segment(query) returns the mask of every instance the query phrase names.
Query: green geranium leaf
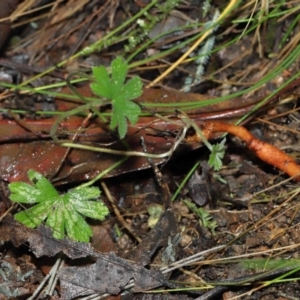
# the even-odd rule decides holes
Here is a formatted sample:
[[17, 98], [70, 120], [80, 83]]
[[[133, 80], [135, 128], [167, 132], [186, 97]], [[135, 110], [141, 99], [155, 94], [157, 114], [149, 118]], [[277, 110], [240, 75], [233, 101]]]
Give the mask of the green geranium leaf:
[[109, 212], [106, 206], [101, 201], [95, 201], [100, 194], [99, 189], [94, 187], [84, 187], [80, 189], [74, 189], [70, 190], [65, 194], [59, 195], [53, 185], [43, 176], [39, 173], [31, 170], [27, 173], [32, 184], [28, 184], [23, 182], [17, 182], [9, 184], [9, 188], [11, 192], [10, 199], [15, 202], [19, 203], [36, 204], [36, 205], [19, 213], [15, 214], [15, 219], [28, 227], [32, 228], [36, 227], [46, 220], [46, 225], [52, 229], [54, 238], [63, 239], [66, 235], [74, 241], [88, 242], [92, 234], [92, 230], [86, 222], [83, 216], [101, 220], [105, 218]]
[[187, 200], [184, 200], [184, 204], [193, 212], [198, 216], [201, 226], [203, 226], [208, 229], [211, 230], [212, 234], [215, 235], [215, 230], [217, 226], [217, 223], [207, 211], [205, 211], [205, 209], [201, 207], [198, 208], [195, 204]]
[[127, 101], [140, 97], [142, 93], [142, 82], [140, 78], [136, 76], [135, 76], [126, 83], [123, 88], [123, 95], [125, 100]]
[[113, 60], [111, 65], [112, 69], [112, 84], [115, 89], [113, 90], [116, 96], [117, 95], [118, 95], [122, 88], [124, 84], [126, 77], [128, 68], [127, 63], [120, 57], [118, 57]]
[[210, 167], [213, 167], [215, 171], [219, 171], [221, 169], [222, 165], [222, 160], [225, 154], [225, 145], [226, 139], [224, 138], [221, 142], [221, 143], [213, 145], [212, 146], [211, 152], [208, 163]]
[[113, 91], [111, 88], [111, 83], [109, 75], [106, 68], [104, 66], [101, 66], [97, 67], [93, 67], [92, 70], [93, 75], [95, 79], [95, 82], [90, 85], [93, 92], [97, 95], [105, 98], [110, 99], [113, 97]]
[[141, 111], [140, 107], [135, 103], [132, 100], [142, 95], [142, 82], [140, 78], [136, 76], [131, 79], [126, 83], [125, 82], [128, 69], [128, 65], [121, 57], [117, 57], [111, 64], [111, 79], [106, 69], [102, 66], [93, 68], [93, 74], [95, 81], [91, 85], [91, 89], [95, 94], [108, 99], [112, 100], [112, 114], [110, 126], [114, 130], [117, 126], [120, 138], [125, 137], [127, 130], [127, 120], [129, 120], [131, 124], [135, 124]]

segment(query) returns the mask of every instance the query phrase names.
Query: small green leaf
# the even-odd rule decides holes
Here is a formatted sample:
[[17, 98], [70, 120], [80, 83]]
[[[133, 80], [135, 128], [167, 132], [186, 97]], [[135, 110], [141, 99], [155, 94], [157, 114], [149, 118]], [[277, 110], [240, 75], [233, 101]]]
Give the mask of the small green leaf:
[[137, 122], [139, 114], [141, 113], [141, 109], [140, 106], [133, 102], [128, 102], [127, 104], [127, 108], [126, 108], [128, 112], [127, 117], [129, 121], [133, 124], [135, 124]]
[[79, 190], [75, 189], [76, 190], [70, 190], [68, 194], [70, 198], [70, 202], [74, 206], [75, 206], [77, 211], [84, 216], [96, 219], [103, 220], [105, 216], [109, 214], [109, 211], [107, 207], [100, 201], [87, 201], [82, 199], [88, 198], [89, 199], [99, 197], [100, 193], [99, 189], [94, 187], [86, 187]]
[[213, 220], [213, 219], [207, 211], [201, 207], [198, 208], [195, 204], [189, 201], [185, 200], [184, 199], [184, 204], [193, 212], [198, 216], [200, 224], [211, 231], [214, 236], [215, 234], [215, 230], [217, 226], [217, 222]]
[[48, 180], [41, 174], [33, 170], [29, 170], [28, 172], [28, 176], [31, 182], [34, 183], [35, 183], [36, 189], [41, 192], [39, 196], [38, 202], [44, 201], [45, 198], [50, 198], [59, 196], [56, 190], [49, 180]]
[[65, 228], [65, 221], [63, 213], [65, 211], [62, 209], [53, 209], [53, 212], [50, 214], [49, 215], [47, 219], [46, 225], [53, 229], [53, 236], [58, 239], [62, 239], [64, 238]]
[[128, 67], [126, 62], [119, 56], [113, 60], [111, 65], [112, 71], [112, 83], [114, 87], [114, 91], [113, 92], [117, 95], [121, 90], [125, 81], [127, 73]]
[[79, 213], [87, 217], [93, 218], [96, 219], [103, 220], [106, 215], [109, 214], [109, 211], [107, 207], [101, 202], [95, 202], [87, 201], [83, 201], [81, 205], [77, 205], [77, 207], [76, 208]]
[[90, 84], [92, 90], [96, 95], [109, 99], [111, 99], [113, 96], [112, 84], [108, 73], [105, 67], [104, 66], [100, 66], [98, 67], [93, 67], [92, 70], [93, 75], [96, 81], [96, 82]]
[[68, 209], [64, 210], [65, 224], [66, 231], [69, 237], [74, 240], [84, 242], [88, 242], [90, 237], [92, 236], [92, 231], [90, 227], [85, 221], [83, 217], [69, 206], [69, 211]]
[[38, 202], [40, 202], [41, 198], [41, 196], [40, 198], [41, 192], [31, 185], [23, 182], [14, 182], [9, 185], [9, 186], [11, 193], [10, 199], [15, 202], [20, 203], [25, 203], [30, 204]]
[[126, 137], [127, 129], [127, 119], [132, 124], [136, 123], [141, 112], [141, 108], [135, 103], [131, 101], [142, 94], [142, 82], [140, 78], [136, 76], [131, 79], [126, 83], [125, 82], [128, 69], [128, 64], [120, 57], [118, 57], [112, 61], [111, 70], [112, 68], [111, 80], [109, 77], [107, 70], [102, 66], [93, 68], [93, 74], [96, 81], [91, 84], [91, 88], [95, 94], [111, 100], [112, 106], [112, 113], [110, 127], [112, 130], [118, 127], [118, 131], [120, 138]]
[[15, 218], [16, 220], [30, 228], [34, 228], [41, 224], [47, 217], [51, 212], [51, 203], [47, 202], [42, 202], [32, 207], [19, 213], [15, 214]]
[[158, 221], [164, 210], [163, 209], [162, 205], [157, 204], [153, 204], [149, 206], [148, 205], [147, 211], [148, 209], [149, 216], [148, 221], [148, 225], [150, 228], [154, 228], [154, 227]]
[[212, 145], [212, 148], [208, 163], [210, 167], [213, 167], [215, 171], [219, 171], [221, 169], [222, 165], [222, 160], [225, 154], [225, 144], [226, 140], [225, 138], [218, 144]]
[[82, 202], [82, 199], [94, 199], [100, 196], [100, 191], [98, 188], [94, 187], [82, 187], [84, 188], [70, 190], [68, 193], [69, 196], [71, 200], [74, 204], [78, 205], [78, 203]]
[[126, 119], [124, 118], [120, 118], [119, 121], [118, 128], [118, 132], [121, 139], [124, 138], [127, 132], [127, 128], [128, 128]]
[[135, 76], [131, 79], [124, 85], [123, 90], [123, 95], [125, 100], [131, 100], [140, 97], [142, 94], [142, 82], [140, 78], [136, 76]]
[[105, 205], [99, 201], [94, 201], [95, 198], [99, 197], [100, 193], [99, 189], [95, 187], [84, 187], [80, 189], [74, 189], [69, 191], [65, 194], [59, 195], [53, 185], [43, 176], [40, 173], [30, 170], [28, 174], [33, 185], [25, 183], [10, 183], [9, 188], [12, 193], [10, 197], [12, 201], [31, 204], [36, 203], [36, 205], [24, 211], [15, 214], [15, 219], [32, 229], [36, 227], [46, 220], [46, 225], [52, 229], [54, 238], [63, 239], [66, 233], [68, 237], [76, 241], [88, 242], [92, 234], [91, 229], [82, 216], [82, 215], [96, 219], [103, 220], [109, 211]]

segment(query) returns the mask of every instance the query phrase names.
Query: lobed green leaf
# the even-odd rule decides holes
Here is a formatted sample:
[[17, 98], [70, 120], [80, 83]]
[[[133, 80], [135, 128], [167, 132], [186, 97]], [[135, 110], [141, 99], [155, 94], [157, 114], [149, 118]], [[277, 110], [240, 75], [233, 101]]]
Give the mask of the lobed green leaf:
[[46, 220], [46, 225], [52, 229], [54, 238], [63, 239], [66, 233], [68, 237], [75, 241], [88, 242], [92, 234], [92, 230], [86, 222], [82, 215], [96, 219], [103, 220], [109, 211], [103, 203], [98, 201], [94, 201], [100, 194], [99, 188], [93, 187], [84, 187], [80, 189], [74, 189], [69, 191], [65, 194], [59, 195], [53, 185], [44, 177], [40, 174], [32, 170], [28, 172], [31, 181], [34, 182], [34, 186], [26, 183], [11, 183], [9, 187], [12, 193], [10, 199], [13, 201], [32, 204], [33, 203], [39, 203], [34, 206], [24, 211], [15, 214], [15, 219], [32, 229], [36, 227]]
[[111, 65], [112, 71], [112, 84], [114, 96], [119, 94], [120, 93], [126, 78], [128, 67], [126, 62], [119, 56], [113, 60]]
[[40, 190], [37, 189], [33, 186], [27, 183], [21, 182], [14, 182], [10, 184], [9, 185], [9, 189], [11, 193], [10, 198], [13, 201], [19, 203], [24, 203], [31, 204], [43, 201], [43, 197], [41, 197], [42, 194]]
[[212, 145], [211, 153], [208, 162], [209, 166], [213, 167], [215, 171], [219, 171], [221, 169], [222, 165], [222, 160], [225, 154], [225, 145], [226, 139], [224, 139], [218, 144]]
[[134, 99], [140, 97], [142, 94], [142, 82], [140, 78], [140, 77], [135, 76], [132, 78], [124, 85], [122, 93], [123, 96], [126, 101]]
[[92, 83], [90, 85], [93, 92], [97, 95], [105, 98], [110, 99], [113, 97], [113, 90], [111, 81], [108, 73], [105, 67], [104, 66], [100, 66], [98, 67], [94, 67], [92, 68], [92, 72], [96, 82]]
[[67, 234], [72, 240], [84, 242], [89, 242], [89, 239], [92, 235], [92, 231], [90, 227], [85, 221], [83, 217], [74, 209], [73, 210], [72, 206], [66, 206], [70, 209], [65, 209], [64, 212], [65, 222], [65, 226]]
[[52, 211], [51, 208], [52, 203], [48, 201], [49, 202], [42, 202], [28, 209], [18, 213], [14, 215], [15, 219], [19, 221], [21, 223], [30, 228], [34, 228], [41, 224], [47, 217], [49, 214], [50, 216]]
[[136, 76], [131, 79], [126, 83], [125, 82], [128, 69], [128, 65], [121, 57], [117, 57], [112, 61], [111, 68], [111, 80], [107, 71], [103, 66], [95, 67], [92, 69], [95, 80], [91, 85], [91, 89], [95, 94], [106, 98], [112, 100], [112, 113], [110, 127], [112, 130], [118, 127], [118, 131], [120, 138], [126, 137], [127, 129], [127, 119], [132, 124], [136, 123], [141, 112], [141, 108], [135, 103], [130, 101], [142, 95], [142, 82], [140, 78]]
[[61, 203], [61, 205], [60, 209], [53, 209], [53, 212], [48, 216], [46, 224], [48, 226], [53, 230], [53, 236], [58, 239], [63, 239], [65, 235], [65, 221], [63, 211], [64, 213], [63, 203]]
[[99, 197], [100, 196], [100, 192], [98, 188], [94, 187], [85, 187], [83, 188], [77, 189], [73, 189], [68, 191], [67, 195], [70, 201], [72, 201], [73, 205], [75, 205], [80, 202], [90, 199], [95, 199]]
[[128, 112], [127, 117], [131, 124], [135, 124], [137, 122], [140, 112], [141, 114], [141, 110], [140, 106], [133, 102], [127, 102], [127, 106], [126, 109]]
[[102, 203], [104, 202], [96, 201], [82, 201], [79, 206], [78, 204], [76, 207], [76, 210], [81, 214], [87, 217], [89, 217], [95, 219], [103, 220], [109, 213], [109, 211], [107, 207]]
[[48, 199], [57, 197], [58, 195], [58, 193], [54, 187], [48, 179], [47, 179], [41, 174], [33, 170], [29, 170], [28, 172], [28, 176], [31, 182], [35, 184], [36, 188], [41, 192], [40, 197], [44, 197], [44, 199]]

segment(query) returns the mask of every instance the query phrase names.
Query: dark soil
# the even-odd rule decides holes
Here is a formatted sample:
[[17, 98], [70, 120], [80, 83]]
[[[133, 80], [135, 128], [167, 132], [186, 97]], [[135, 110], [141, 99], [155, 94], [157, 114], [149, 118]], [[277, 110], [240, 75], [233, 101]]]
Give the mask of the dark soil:
[[[62, 249], [38, 256], [30, 239], [36, 234], [46, 238], [36, 243], [46, 249], [54, 239], [35, 229], [29, 231], [23, 225], [15, 223], [7, 216], [21, 210], [9, 200], [8, 183], [25, 178], [28, 169], [34, 169], [48, 159], [49, 164], [44, 173], [62, 193], [92, 178], [116, 161], [108, 157], [86, 151], [69, 153], [63, 162], [57, 156], [61, 147], [55, 145], [49, 135], [52, 119], [46, 112], [71, 109], [76, 103], [65, 102], [51, 95], [12, 90], [1, 83], [22, 84], [49, 68], [54, 69], [25, 85], [32, 88], [63, 82], [69, 73], [77, 69], [90, 74], [91, 66], [102, 65], [108, 66], [118, 54], [127, 58], [133, 53], [138, 52], [130, 63], [144, 62], [131, 69], [129, 76], [140, 75], [145, 86], [155, 79], [184, 53], [194, 43], [152, 61], [153, 56], [173, 47], [200, 32], [203, 28], [190, 28], [157, 40], [146, 48], [142, 48], [149, 38], [131, 45], [126, 37], [140, 28], [134, 23], [108, 45], [88, 55], [78, 55], [64, 64], [60, 63], [94, 43], [142, 10], [152, 1], [82, 1], [36, 1], [24, 1], [20, 4], [31, 3], [25, 12], [12, 20], [10, 34], [0, 34], [1, 55], [0, 59], [1, 108], [1, 129], [4, 134], [0, 139], [1, 198], [0, 204], [2, 235], [0, 239], [0, 299], [103, 299], [98, 294], [109, 299], [263, 299], [300, 299], [299, 268], [300, 220], [297, 183], [273, 167], [260, 160], [237, 138], [228, 135], [222, 170], [214, 171], [207, 164], [209, 152], [206, 147], [198, 145], [192, 151], [183, 145], [181, 152], [154, 168], [145, 160], [134, 159], [94, 184], [103, 190], [101, 198], [109, 208], [111, 214], [102, 222], [87, 220], [93, 229], [92, 250], [86, 250], [86, 257], [66, 255], [65, 251], [78, 245], [61, 241]], [[277, 7], [279, 15], [264, 19], [258, 28], [257, 23], [262, 7], [242, 1], [230, 14], [215, 32], [215, 49], [205, 66], [201, 81], [189, 91], [211, 97], [225, 96], [247, 89], [272, 72], [299, 45], [299, 4], [291, 1], [282, 5], [270, 4], [269, 13]], [[260, 109], [244, 124], [255, 136], [281, 149], [299, 161], [299, 130], [298, 89], [296, 85], [282, 97]], [[204, 15], [201, 1], [182, 1], [166, 17], [158, 18], [161, 14], [156, 6], [150, 12], [159, 19], [149, 35], [154, 38], [162, 31], [185, 25], [188, 19], [205, 23], [212, 19], [216, 9], [223, 11], [227, 4], [214, 0], [208, 13]], [[298, 73], [300, 54], [289, 66], [250, 92], [242, 93], [241, 97], [263, 99]], [[181, 65], [163, 79], [157, 87], [181, 90], [187, 75], [196, 73], [196, 62], [192, 61]], [[69, 277], [45, 284], [37, 295], [30, 298], [50, 271], [59, 256], [65, 261], [59, 272], [67, 272], [68, 267], [74, 267], [82, 288], [74, 287], [73, 277]], [[88, 270], [88, 280], [80, 275], [80, 268], [87, 268], [102, 260], [107, 261], [102, 274]], [[198, 163], [198, 167], [180, 190], [174, 201], [170, 201], [190, 170]], [[84, 82], [76, 86], [87, 97], [92, 95]], [[198, 258], [179, 265], [179, 261], [197, 254]], [[185, 200], [193, 204], [202, 218], [186, 205]], [[251, 18], [252, 9], [254, 21], [249, 23], [232, 21]], [[70, 93], [69, 88], [52, 88], [56, 92]], [[174, 270], [160, 274], [161, 268], [173, 266]], [[2, 17], [9, 16], [15, 8], [9, 7]], [[88, 136], [103, 146], [107, 141]], [[90, 121], [93, 127], [102, 126], [99, 120]], [[136, 289], [128, 285], [130, 278], [136, 284]], [[256, 29], [242, 34], [254, 24]], [[95, 282], [93, 287], [86, 286], [87, 282]], [[66, 131], [61, 138], [70, 138]], [[100, 290], [100, 282], [107, 287]], [[152, 289], [161, 291], [148, 294]], [[143, 286], [137, 279], [144, 279]], [[231, 122], [228, 114], [225, 122]], [[113, 134], [107, 132], [108, 140]], [[164, 143], [170, 144], [167, 136]]]

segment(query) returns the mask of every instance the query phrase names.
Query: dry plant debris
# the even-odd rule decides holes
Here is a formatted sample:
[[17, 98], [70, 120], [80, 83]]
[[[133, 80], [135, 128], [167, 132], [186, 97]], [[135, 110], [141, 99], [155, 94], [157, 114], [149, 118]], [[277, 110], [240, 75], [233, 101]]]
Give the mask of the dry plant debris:
[[[299, 190], [294, 180], [281, 181], [286, 177], [277, 168], [298, 180], [299, 136], [299, 4], [294, 1], [227, 1], [202, 1], [203, 7], [193, 2], [172, 0], [126, 1], [44, 1], [24, 0], [10, 16], [13, 6], [3, 6], [0, 15], [1, 44], [0, 71], [1, 99], [0, 142], [1, 216], [19, 211], [9, 200], [7, 184], [14, 181], [26, 181], [29, 168], [44, 173], [62, 194], [83, 181], [92, 180], [100, 175], [111, 194], [111, 203], [106, 196], [102, 198], [112, 213], [102, 224], [89, 220], [95, 233], [100, 225], [105, 235], [93, 237], [97, 251], [88, 244], [77, 243], [67, 240], [55, 240], [47, 227], [40, 225], [36, 230], [25, 228], [8, 216], [0, 224], [0, 291], [5, 297], [71, 299], [88, 296], [91, 300], [118, 293], [118, 299], [210, 299], [298, 299], [300, 294], [298, 253], [299, 245]], [[122, 124], [120, 134], [123, 140], [110, 127], [111, 107], [100, 107], [89, 86], [93, 81], [81, 82], [79, 77], [72, 77], [73, 87], [90, 102], [86, 104], [64, 87], [67, 76], [77, 69], [90, 75], [93, 67], [102, 66], [109, 74], [111, 61], [118, 56], [123, 56], [128, 64], [128, 80], [138, 74], [146, 87], [158, 82], [159, 86], [144, 90], [137, 102], [143, 114], [131, 124], [123, 123], [126, 118], [114, 119], [113, 125]], [[208, 161], [197, 127], [211, 143], [223, 132], [231, 132], [223, 146], [227, 146], [221, 170], [203, 170], [201, 178], [196, 175], [202, 171], [199, 160]], [[155, 227], [150, 230], [148, 209], [153, 204], [165, 209]], [[151, 166], [161, 165], [159, 182], [167, 183], [170, 193], [167, 198], [155, 181]], [[69, 150], [53, 142], [50, 133], [62, 112], [67, 113], [58, 124], [57, 138], [73, 149]], [[75, 147], [92, 146], [112, 151], [107, 153], [81, 149]], [[199, 202], [193, 211], [183, 204], [191, 199]], [[144, 294], [145, 289], [155, 289], [159, 286], [165, 293]], [[196, 197], [195, 190], [207, 195], [208, 199]], [[124, 154], [129, 156], [113, 170]], [[192, 169], [196, 171], [189, 182], [188, 175]], [[195, 213], [201, 210], [203, 219], [199, 220]], [[188, 118], [180, 118], [177, 111], [185, 113]], [[246, 146], [253, 150], [259, 158], [251, 155]], [[114, 253], [104, 254], [102, 245], [107, 241], [105, 251]], [[140, 143], [140, 137], [145, 137], [145, 148]], [[59, 257], [52, 265], [50, 256]], [[243, 122], [243, 127], [235, 125], [237, 121]], [[243, 142], [234, 138], [231, 134], [238, 136]], [[174, 203], [170, 204], [170, 197], [174, 197]], [[44, 285], [50, 277], [48, 287]], [[248, 119], [243, 119], [251, 111]]]
[[88, 243], [75, 242], [67, 239], [59, 240], [54, 239], [51, 231], [48, 226], [41, 225], [35, 230], [27, 227], [21, 224], [14, 220], [14, 218], [8, 216], [2, 221], [0, 229], [2, 242], [10, 241], [17, 247], [29, 241], [31, 251], [35, 254], [36, 257], [46, 256], [50, 257], [62, 252], [70, 258], [75, 259], [85, 257], [93, 253], [93, 250]]

